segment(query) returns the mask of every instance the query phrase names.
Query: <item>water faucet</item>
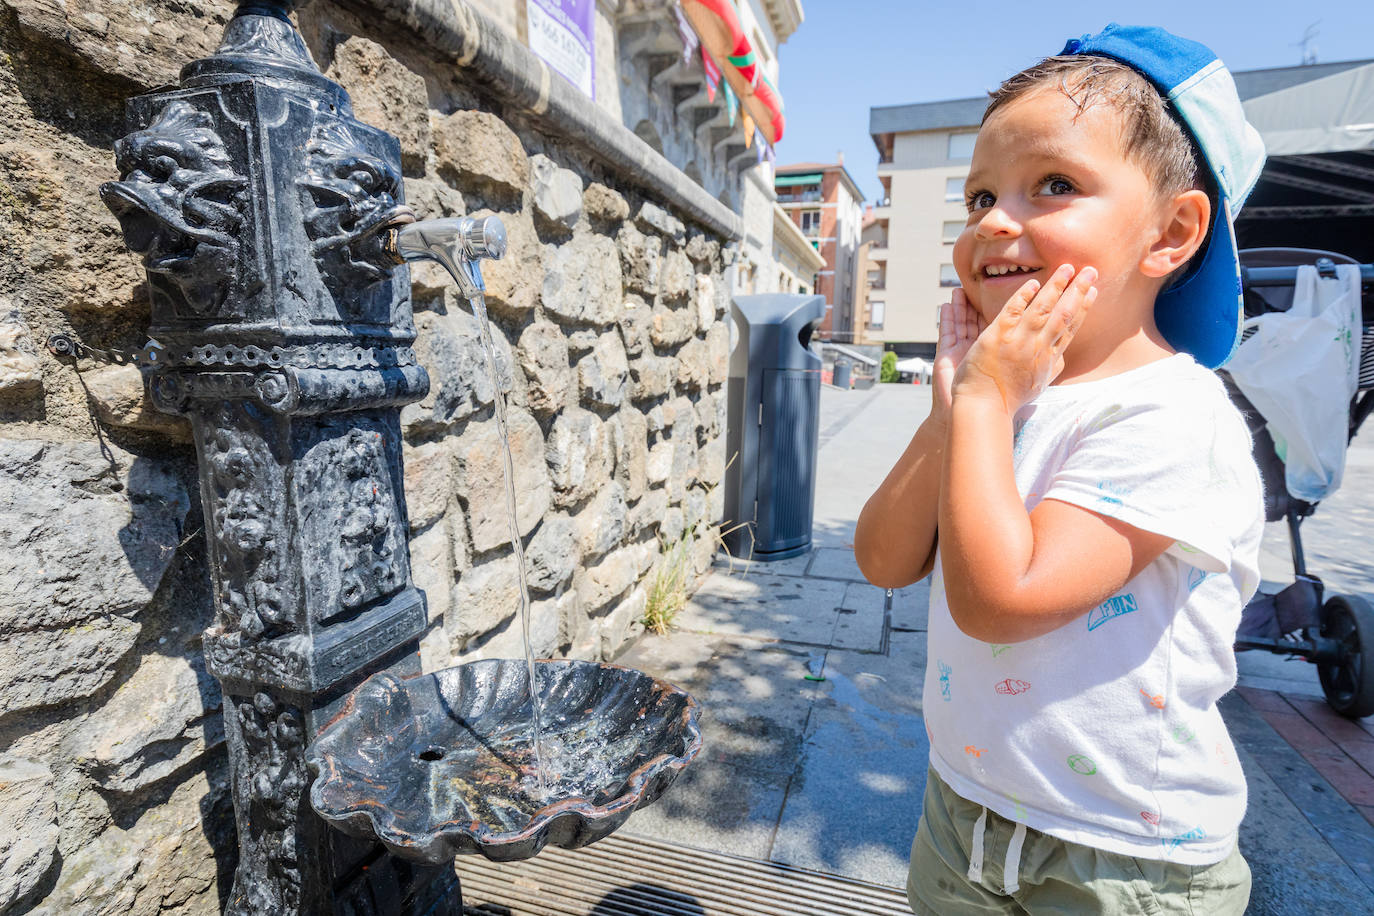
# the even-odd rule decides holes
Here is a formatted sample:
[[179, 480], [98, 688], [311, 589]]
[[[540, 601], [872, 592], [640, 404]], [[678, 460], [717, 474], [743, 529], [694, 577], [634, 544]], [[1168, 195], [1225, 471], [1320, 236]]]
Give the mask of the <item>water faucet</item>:
[[479, 261], [484, 258], [499, 259], [505, 254], [507, 244], [505, 226], [497, 216], [489, 216], [480, 220], [470, 217], [435, 219], [415, 222], [393, 230], [388, 249], [399, 263], [427, 260], [437, 261], [453, 276], [463, 296], [470, 301], [483, 295], [485, 288]]

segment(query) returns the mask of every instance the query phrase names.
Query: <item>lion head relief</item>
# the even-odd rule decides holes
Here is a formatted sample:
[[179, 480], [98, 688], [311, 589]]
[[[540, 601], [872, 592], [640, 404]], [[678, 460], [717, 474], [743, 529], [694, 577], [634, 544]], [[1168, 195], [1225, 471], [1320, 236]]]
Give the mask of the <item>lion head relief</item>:
[[238, 236], [243, 220], [247, 180], [232, 170], [232, 161], [209, 116], [184, 101], [171, 101], [148, 127], [115, 142], [115, 154], [122, 180], [103, 184], [99, 193], [119, 221], [128, 247], [143, 256], [151, 285], [201, 314], [212, 313], [222, 304], [237, 270], [241, 243]]
[[369, 152], [344, 121], [333, 119], [318, 120], [307, 148], [308, 162], [304, 177], [300, 182], [306, 234], [312, 240], [315, 257], [327, 284], [337, 281], [354, 286], [366, 286], [388, 277], [397, 262], [385, 251], [386, 231], [414, 220], [411, 209], [397, 202], [401, 194], [401, 175], [395, 165]]

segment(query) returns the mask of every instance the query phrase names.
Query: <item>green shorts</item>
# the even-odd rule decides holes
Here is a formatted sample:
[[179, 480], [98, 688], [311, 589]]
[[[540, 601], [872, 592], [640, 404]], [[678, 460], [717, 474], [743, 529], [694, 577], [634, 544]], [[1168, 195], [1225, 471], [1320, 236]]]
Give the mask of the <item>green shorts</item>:
[[[1250, 869], [1237, 848], [1222, 862], [1205, 866], [1191, 866], [1117, 854], [1058, 839], [1020, 825], [957, 795], [931, 769], [928, 774], [922, 815], [912, 847], [907, 887], [908, 900], [917, 916], [958, 916], [989, 913], [1124, 914], [1201, 914], [1221, 916], [1244, 914], [1249, 898], [1251, 882]], [[975, 848], [975, 834], [981, 833], [981, 850]], [[981, 869], [969, 864], [981, 854]], [[976, 829], [986, 810], [982, 831]]]

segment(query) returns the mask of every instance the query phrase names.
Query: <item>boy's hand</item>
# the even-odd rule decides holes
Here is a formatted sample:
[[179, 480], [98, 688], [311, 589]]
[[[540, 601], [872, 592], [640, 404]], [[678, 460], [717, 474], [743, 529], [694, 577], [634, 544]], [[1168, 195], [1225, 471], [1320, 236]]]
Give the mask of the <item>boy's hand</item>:
[[1072, 265], [1062, 265], [1042, 289], [1038, 280], [1031, 280], [1018, 289], [996, 317], [969, 347], [953, 379], [952, 393], [960, 397], [983, 398], [1000, 402], [1009, 416], [1045, 389], [1064, 369], [1063, 354], [1095, 300], [1097, 271], [1086, 266], [1075, 275]]
[[981, 316], [968, 302], [962, 288], [955, 288], [952, 293], [951, 301], [940, 308], [937, 347], [932, 369], [932, 382], [934, 386], [932, 413], [938, 420], [947, 416], [952, 400], [952, 394], [956, 370], [986, 325]]

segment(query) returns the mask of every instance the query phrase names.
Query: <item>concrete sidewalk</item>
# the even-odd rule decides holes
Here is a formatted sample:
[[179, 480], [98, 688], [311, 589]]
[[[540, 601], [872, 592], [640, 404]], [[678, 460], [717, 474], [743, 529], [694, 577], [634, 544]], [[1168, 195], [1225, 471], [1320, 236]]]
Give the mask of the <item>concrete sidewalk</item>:
[[[617, 661], [668, 679], [691, 692], [702, 703], [705, 750], [661, 801], [634, 815], [623, 833], [901, 886], [924, 787], [928, 747], [921, 712], [928, 588], [925, 582], [889, 595], [863, 581], [852, 556], [852, 533], [857, 512], [900, 454], [929, 407], [929, 388], [880, 385], [866, 392], [823, 391], [814, 548], [804, 556], [768, 565], [718, 562], [667, 637], [644, 637]], [[1222, 704], [1250, 784], [1250, 803], [1240, 842], [1255, 875], [1250, 913], [1374, 913], [1374, 825], [1374, 734], [1362, 724], [1328, 718], [1308, 698], [1321, 692], [1311, 665], [1241, 656], [1243, 690], [1227, 696]], [[1354, 459], [1345, 489], [1303, 529], [1312, 570], [1348, 591], [1374, 592], [1369, 553], [1374, 534], [1368, 503], [1374, 460]], [[1285, 543], [1270, 546], [1265, 575], [1283, 580]]]

